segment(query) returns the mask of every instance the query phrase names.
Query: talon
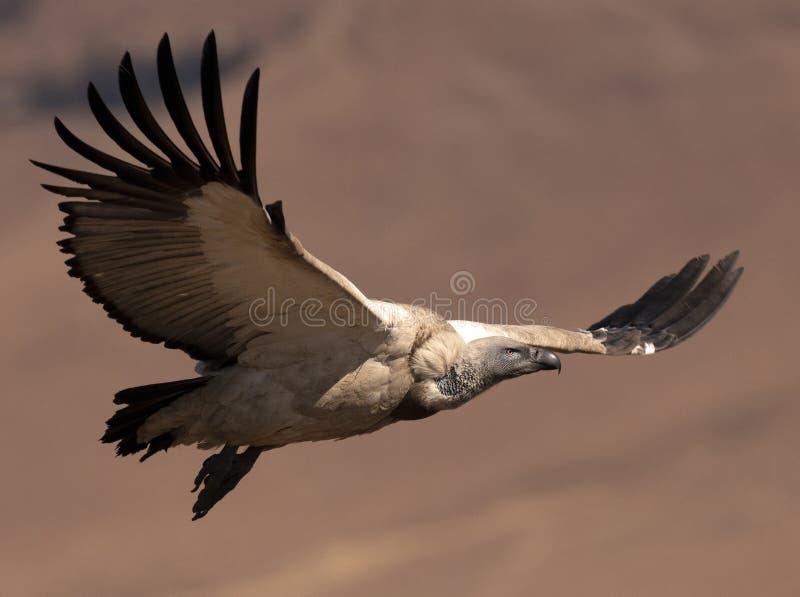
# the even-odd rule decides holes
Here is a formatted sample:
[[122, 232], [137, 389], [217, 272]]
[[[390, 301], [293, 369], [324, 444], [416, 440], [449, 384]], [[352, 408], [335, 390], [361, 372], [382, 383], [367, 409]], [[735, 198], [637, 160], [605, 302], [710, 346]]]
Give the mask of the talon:
[[201, 468], [194, 481], [194, 488], [190, 491], [193, 493], [197, 491], [202, 483], [213, 477], [215, 474], [224, 476], [230, 468], [238, 449], [238, 446], [226, 446], [220, 452], [205, 459]]
[[205, 516], [211, 508], [227, 494], [236, 487], [238, 483], [252, 468], [259, 454], [267, 448], [257, 447], [250, 447], [241, 454], [237, 453], [238, 446], [226, 446], [222, 451], [206, 459], [195, 479], [195, 487], [190, 491], [195, 492], [203, 485], [203, 486], [192, 508], [194, 515], [191, 520], [196, 520]]

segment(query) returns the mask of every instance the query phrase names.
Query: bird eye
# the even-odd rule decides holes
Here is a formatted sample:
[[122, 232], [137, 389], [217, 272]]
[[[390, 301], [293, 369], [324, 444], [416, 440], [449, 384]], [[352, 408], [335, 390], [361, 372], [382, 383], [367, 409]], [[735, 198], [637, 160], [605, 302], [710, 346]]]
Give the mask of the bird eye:
[[520, 351], [518, 349], [510, 348], [506, 348], [504, 352], [507, 357], [512, 358], [516, 357], [520, 355]]

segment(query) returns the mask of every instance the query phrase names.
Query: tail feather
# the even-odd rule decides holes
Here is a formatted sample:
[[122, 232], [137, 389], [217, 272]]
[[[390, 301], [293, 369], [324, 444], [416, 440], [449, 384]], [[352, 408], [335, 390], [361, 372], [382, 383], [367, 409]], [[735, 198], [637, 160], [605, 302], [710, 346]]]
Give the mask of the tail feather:
[[132, 454], [147, 448], [147, 452], [140, 460], [145, 460], [160, 450], [166, 451], [173, 443], [175, 438], [172, 433], [165, 433], [147, 442], [140, 442], [137, 437], [138, 430], [148, 418], [163, 408], [173, 403], [177, 398], [203, 386], [209, 381], [209, 376], [191, 379], [140, 386], [123, 390], [115, 394], [114, 403], [126, 405], [120, 409], [106, 422], [108, 428], [100, 440], [105, 443], [117, 442], [116, 453], [121, 456]]

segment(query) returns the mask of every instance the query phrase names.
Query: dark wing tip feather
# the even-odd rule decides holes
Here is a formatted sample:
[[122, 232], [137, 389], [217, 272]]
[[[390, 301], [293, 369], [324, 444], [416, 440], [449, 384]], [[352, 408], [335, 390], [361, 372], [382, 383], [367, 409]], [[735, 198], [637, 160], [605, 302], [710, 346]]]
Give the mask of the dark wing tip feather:
[[743, 266], [735, 269], [728, 269], [713, 287], [709, 288], [705, 293], [700, 294], [691, 306], [693, 308], [687, 310], [680, 319], [670, 323], [667, 327], [676, 338], [675, 344], [684, 341], [702, 328], [719, 310], [729, 298], [737, 284], [744, 270]]
[[219, 161], [222, 178], [231, 184], [238, 185], [239, 181], [238, 173], [231, 150], [225, 122], [222, 98], [218, 56], [215, 32], [212, 30], [207, 37], [203, 45], [201, 65], [201, 92], [204, 115], [211, 140]]
[[118, 80], [120, 92], [125, 106], [133, 121], [143, 134], [161, 151], [168, 157], [169, 161], [176, 172], [190, 186], [200, 186], [205, 182], [200, 175], [199, 167], [182, 152], [173, 142], [158, 123], [152, 113], [143, 95], [131, 61], [130, 53], [126, 52], [120, 64]]
[[[44, 170], [63, 177], [73, 181], [85, 184], [82, 180], [76, 180], [80, 174], [90, 175], [90, 173], [74, 170], [31, 159], [31, 163], [35, 166]], [[93, 175], [97, 177], [102, 175]]]
[[153, 169], [154, 178], [167, 180], [173, 184], [181, 182], [172, 172], [169, 162], [154, 152], [135, 137], [123, 126], [106, 105], [94, 84], [90, 82], [87, 88], [87, 97], [91, 111], [103, 130], [121, 149], [140, 162]]
[[125, 51], [120, 61], [119, 68], [119, 74], [131, 77], [135, 77], [133, 69], [132, 59], [131, 55], [129, 51]]
[[[159, 43], [157, 54], [157, 71], [164, 103], [179, 133], [197, 164], [171, 140], [157, 121], [146, 102], [136, 76], [130, 51], [125, 51], [118, 65], [118, 82], [123, 103], [135, 125], [144, 136], [164, 157], [143, 143], [124, 127], [108, 107], [93, 83], [87, 84], [87, 98], [92, 112], [102, 129], [120, 148], [145, 167], [122, 160], [90, 146], [75, 135], [57, 117], [54, 122], [58, 134], [69, 147], [87, 159], [113, 173], [123, 182], [149, 190], [177, 196], [194, 190], [206, 183], [217, 181], [231, 185], [249, 195], [258, 206], [262, 206], [257, 190], [255, 170], [255, 144], [259, 69], [250, 77], [243, 97], [241, 125], [244, 132], [240, 139], [242, 150], [242, 169], [237, 169], [231, 150], [224, 117], [216, 39], [213, 29], [204, 42], [201, 64], [201, 92], [204, 116], [215, 155], [204, 144], [192, 120], [178, 80], [169, 36], [165, 32]], [[78, 172], [65, 169], [59, 171], [34, 161], [34, 165], [63, 176], [65, 172]], [[81, 175], [81, 183], [94, 186]]]
[[703, 255], [692, 259], [676, 274], [662, 278], [634, 303], [621, 307], [605, 318], [588, 328], [605, 345], [608, 354], [648, 354], [674, 346], [690, 337], [706, 324], [719, 310], [731, 295], [743, 272], [743, 267], [733, 269], [739, 254], [738, 249], [725, 256], [697, 283], [709, 260], [709, 255]]
[[[96, 173], [62, 167], [31, 159], [31, 164], [78, 184], [74, 187], [42, 184], [46, 191], [69, 197], [82, 197], [91, 201], [68, 201], [58, 206], [66, 215], [59, 229], [73, 236], [58, 243], [61, 250], [71, 256], [67, 261], [69, 275], [82, 280], [85, 292], [132, 335], [146, 341], [184, 350], [195, 359], [222, 362], [220, 354], [211, 354], [206, 348], [164, 338], [138, 327], [131, 316], [106, 296], [75, 254], [77, 245], [73, 240], [84, 234], [77, 225], [85, 218], [106, 219], [118, 216], [130, 221], [150, 218], [160, 221], [179, 220], [185, 216], [184, 199], [199, 187], [215, 180], [243, 190], [260, 208], [255, 175], [255, 148], [258, 89], [258, 69], [250, 77], [243, 98], [242, 125], [247, 132], [241, 140], [243, 150], [241, 175], [235, 167], [230, 151], [223, 114], [215, 36], [213, 30], [207, 39], [201, 67], [201, 91], [210, 137], [222, 167], [214, 165], [214, 157], [202, 144], [189, 114], [175, 73], [169, 38], [166, 34], [161, 38], [159, 71], [165, 103], [180, 135], [199, 164], [183, 153], [167, 135], [156, 120], [146, 102], [136, 77], [130, 52], [124, 52], [118, 67], [118, 79], [122, 101], [135, 126], [130, 132], [107, 106], [94, 84], [87, 84], [87, 99], [93, 115], [109, 138], [139, 164], [133, 164], [96, 149], [75, 136], [58, 117], [53, 121], [58, 135], [74, 151], [114, 175]], [[276, 229], [283, 230], [285, 225], [280, 204], [274, 204], [269, 214]], [[145, 139], [140, 140], [134, 134], [137, 127]]]
[[57, 134], [66, 145], [81, 156], [104, 169], [112, 172], [123, 181], [147, 189], [169, 193], [173, 190], [170, 186], [157, 180], [150, 171], [137, 165], [129, 163], [97, 149], [86, 143], [71, 132], [58, 117], [54, 117], [54, 124]]
[[243, 190], [251, 196], [256, 205], [261, 206], [261, 202], [258, 191], [256, 173], [257, 114], [260, 74], [260, 69], [256, 68], [248, 79], [243, 96], [240, 123], [240, 152], [242, 168], [240, 175]]
[[157, 72], [160, 86], [165, 105], [181, 137], [200, 164], [200, 174], [205, 179], [214, 179], [219, 177], [219, 169], [213, 158], [205, 146], [195, 126], [185, 101], [178, 77], [168, 35], [165, 33], [158, 46], [157, 53]]

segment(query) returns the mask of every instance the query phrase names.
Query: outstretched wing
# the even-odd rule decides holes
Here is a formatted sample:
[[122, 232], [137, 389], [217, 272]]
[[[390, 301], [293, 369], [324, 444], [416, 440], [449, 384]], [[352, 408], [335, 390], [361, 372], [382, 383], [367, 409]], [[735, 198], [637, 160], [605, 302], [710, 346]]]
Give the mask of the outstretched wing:
[[[139, 130], [160, 153], [153, 150], [122, 126], [91, 83], [88, 89], [89, 106], [103, 130], [120, 148], [141, 164], [130, 163], [94, 148], [71, 133], [58, 118], [54, 121], [58, 135], [75, 152], [113, 174], [98, 174], [32, 162], [83, 187], [43, 185], [49, 191], [69, 197], [83, 197], [90, 201], [66, 201], [59, 206], [67, 215], [61, 229], [73, 235], [59, 242], [63, 252], [73, 255], [67, 262], [70, 274], [83, 280], [85, 291], [135, 337], [186, 351], [191, 357], [219, 365], [241, 360], [250, 342], [269, 333], [277, 336], [281, 346], [319, 347], [319, 338], [344, 343], [349, 339], [360, 345], [380, 341], [379, 319], [370, 311], [364, 296], [343, 276], [305, 251], [287, 230], [280, 201], [263, 207], [258, 192], [255, 173], [258, 70], [247, 81], [242, 106], [240, 139], [241, 169], [236, 167], [229, 143], [223, 114], [215, 37], [212, 31], [204, 44], [201, 68], [202, 109], [214, 153], [207, 148], [194, 125], [179, 84], [168, 38], [165, 34], [158, 48], [158, 78], [167, 110], [192, 157], [185, 154], [164, 132], [145, 102], [127, 52], [119, 66], [119, 85], [124, 105]], [[324, 317], [335, 308], [340, 317], [333, 331], [320, 332], [321, 323], [331, 325]], [[313, 305], [313, 320], [309, 326], [308, 305]]]
[[[733, 291], [743, 271], [743, 267], [733, 268], [739, 253], [735, 251], [722, 259], [697, 283], [709, 260], [708, 254], [691, 260], [677, 273], [662, 277], [634, 303], [622, 306], [587, 329], [574, 331], [539, 325], [504, 325], [496, 326], [463, 322], [451, 322], [461, 334], [507, 336], [526, 343], [568, 353], [573, 352], [613, 355], [651, 354], [674, 346], [690, 337], [708, 322], [719, 310]], [[479, 331], [468, 326], [480, 326], [484, 331]]]

